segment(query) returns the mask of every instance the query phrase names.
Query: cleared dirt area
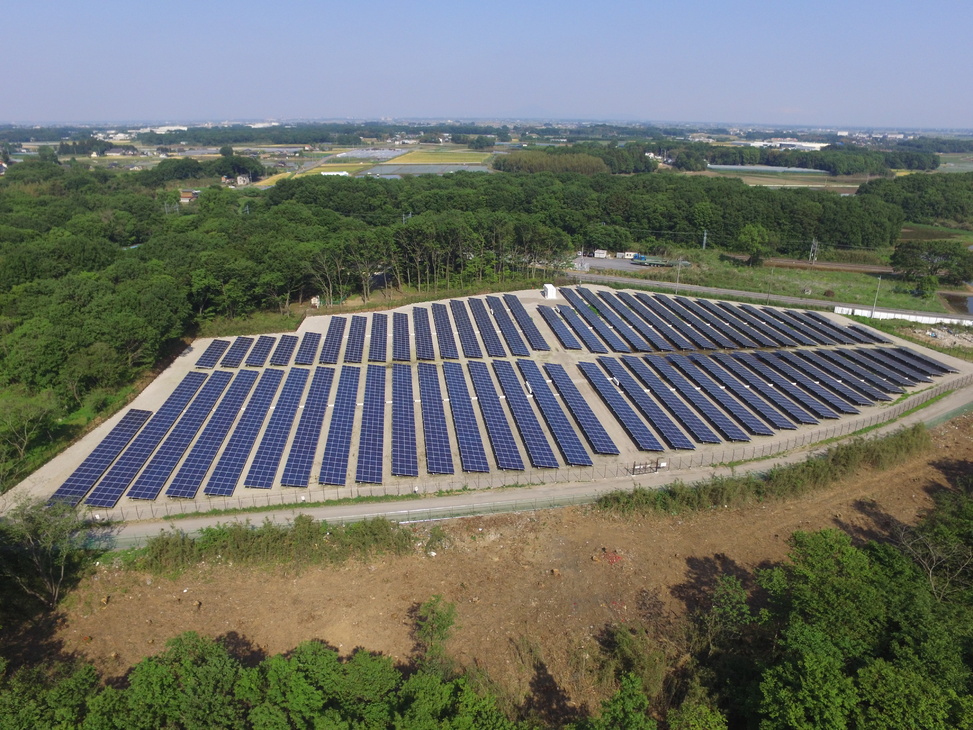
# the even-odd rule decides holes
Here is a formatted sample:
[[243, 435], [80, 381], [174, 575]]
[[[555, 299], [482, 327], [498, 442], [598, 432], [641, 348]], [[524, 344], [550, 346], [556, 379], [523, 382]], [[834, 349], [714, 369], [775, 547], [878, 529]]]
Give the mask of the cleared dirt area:
[[[601, 696], [589, 670], [597, 653], [595, 637], [606, 624], [638, 618], [640, 591], [657, 591], [670, 610], [680, 613], [699, 605], [720, 573], [747, 575], [760, 565], [783, 559], [791, 532], [838, 526], [859, 539], [881, 538], [893, 520], [911, 522], [931, 504], [931, 496], [973, 464], [973, 414], [940, 425], [934, 432], [935, 448], [921, 458], [889, 471], [865, 473], [834, 488], [796, 501], [689, 515], [623, 519], [575, 508], [439, 523], [450, 543], [408, 557], [349, 564], [339, 569], [243, 569], [230, 565], [202, 565], [173, 581], [102, 566], [69, 597], [55, 637], [57, 648], [92, 660], [108, 677], [118, 677], [143, 657], [161, 650], [167, 639], [188, 629], [223, 639], [250, 659], [287, 651], [305, 639], [321, 639], [347, 653], [358, 646], [405, 660], [412, 649], [410, 609], [436, 593], [457, 604], [457, 627], [447, 647], [461, 664], [483, 670], [515, 702], [542, 692], [571, 706], [594, 702]], [[425, 545], [431, 525], [416, 525], [416, 541]]]

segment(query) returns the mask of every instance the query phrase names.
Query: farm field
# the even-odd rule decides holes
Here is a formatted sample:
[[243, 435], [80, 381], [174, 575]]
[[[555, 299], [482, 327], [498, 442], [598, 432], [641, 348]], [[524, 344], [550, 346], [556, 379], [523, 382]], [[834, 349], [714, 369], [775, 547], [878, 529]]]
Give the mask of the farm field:
[[707, 170], [709, 171], [687, 174], [714, 177], [732, 177], [740, 179], [746, 184], [751, 186], [784, 187], [807, 187], [830, 190], [839, 193], [853, 194], [861, 184], [867, 181], [868, 177], [864, 175], [855, 175], [835, 177], [812, 171], [799, 173], [743, 170]]
[[941, 164], [936, 172], [949, 173], [958, 173], [973, 172], [973, 153], [965, 152], [967, 153], [951, 153], [941, 154]]
[[483, 165], [493, 153], [469, 150], [461, 147], [453, 147], [451, 148], [422, 148], [413, 150], [395, 159], [393, 163], [405, 165], [420, 164], [426, 165], [431, 164], [441, 165], [446, 164], [456, 165], [460, 164]]

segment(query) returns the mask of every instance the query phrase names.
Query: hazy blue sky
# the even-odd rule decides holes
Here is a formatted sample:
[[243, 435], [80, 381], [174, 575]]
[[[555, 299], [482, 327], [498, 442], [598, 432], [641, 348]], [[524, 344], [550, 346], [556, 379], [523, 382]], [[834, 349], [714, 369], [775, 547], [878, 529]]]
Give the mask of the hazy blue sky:
[[598, 2], [535, 0], [373, 2], [210, 0], [194, 3], [154, 3], [126, 0], [15, 0], [3, 10], [1, 122], [421, 117], [476, 118], [564, 118], [732, 122], [889, 127], [973, 127], [973, 4], [968, 0], [841, 0], [757, 2], [753, 0], [605, 0]]

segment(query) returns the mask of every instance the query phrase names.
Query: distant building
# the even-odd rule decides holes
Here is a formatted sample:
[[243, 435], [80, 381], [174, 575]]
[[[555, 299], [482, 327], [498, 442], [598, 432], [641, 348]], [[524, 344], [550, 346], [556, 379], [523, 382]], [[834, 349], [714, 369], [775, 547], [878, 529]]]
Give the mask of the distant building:
[[349, 173], [346, 171], [325, 171], [320, 173], [320, 175], [327, 176], [349, 176]]
[[180, 197], [179, 202], [182, 204], [187, 204], [193, 202], [198, 198], [199, 194], [199, 190], [180, 190]]

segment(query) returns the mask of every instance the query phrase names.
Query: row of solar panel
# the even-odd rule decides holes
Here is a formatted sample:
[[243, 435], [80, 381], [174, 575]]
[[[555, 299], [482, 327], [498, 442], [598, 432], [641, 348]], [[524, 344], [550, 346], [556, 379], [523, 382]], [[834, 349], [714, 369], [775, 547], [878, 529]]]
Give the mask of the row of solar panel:
[[[190, 372], [157, 413], [131, 410], [54, 495], [75, 504], [89, 494], [87, 504], [111, 508], [126, 491], [134, 499], [155, 499], [168, 482], [167, 496], [194, 498], [209, 473], [204, 495], [232, 494], [248, 462], [251, 466], [242, 483], [255, 489], [274, 486], [287, 443], [292, 444], [278, 483], [288, 486], [307, 487], [329, 403], [335, 369], [321, 366], [314, 370], [294, 367], [286, 376], [279, 370], [253, 371], [202, 373]], [[579, 363], [580, 369], [639, 450], [694, 449], [694, 443], [741, 441], [852, 412], [952, 369], [907, 348], [860, 348], [774, 353], [598, 358], [604, 372], [592, 363]], [[545, 364], [546, 377], [533, 361], [517, 360], [522, 382], [509, 361], [493, 361], [493, 368], [532, 466], [557, 468], [559, 463], [529, 401], [531, 395], [567, 465], [591, 465], [591, 458], [565, 415], [546, 378], [551, 381], [592, 449], [599, 454], [619, 454], [619, 449], [561, 365]], [[360, 367], [342, 367], [318, 479], [321, 484], [345, 485], [357, 407], [362, 408], [355, 482], [382, 482], [385, 421], [385, 366], [368, 365], [362, 405], [357, 402]], [[452, 452], [437, 366], [420, 362], [417, 367], [427, 473], [453, 474]], [[462, 365], [448, 362], [442, 365], [463, 471], [490, 471]], [[393, 369], [391, 475], [418, 476], [418, 464], [411, 366], [394, 364]], [[523, 462], [486, 364], [473, 360], [466, 364], [498, 468], [523, 470]], [[219, 460], [215, 458], [229, 436]]]
[[[211, 342], [194, 365], [200, 369], [224, 368], [262, 367], [268, 364], [283, 367], [290, 365], [292, 356], [296, 365], [338, 364], [342, 343], [345, 343], [343, 363], [362, 363], [368, 318], [360, 315], [353, 315], [345, 338], [346, 319], [340, 316], [332, 317], [322, 346], [320, 333], [306, 332], [298, 345], [298, 337], [293, 335], [249, 337], [238, 337], [232, 343], [218, 339]], [[471, 321], [465, 302], [451, 299], [450, 308], [465, 358], [482, 358], [483, 354], [477, 336], [477, 331], [489, 357], [507, 357], [507, 347], [512, 355], [524, 357], [530, 355], [524, 336], [534, 350], [550, 350], [520, 302], [511, 295], [505, 295], [511, 313], [497, 296], [468, 300], [473, 316]], [[435, 303], [432, 308], [440, 354], [443, 359], [457, 359], [459, 355], [446, 305]], [[417, 360], [434, 360], [433, 332], [430, 327], [428, 310], [416, 307], [413, 311], [414, 336]], [[413, 358], [408, 314], [397, 312], [392, 317], [393, 362], [408, 362]], [[388, 316], [377, 312], [370, 317], [372, 322], [368, 355], [368, 362], [383, 363], [387, 361]]]
[[819, 313], [804, 311], [790, 311], [659, 295], [603, 291], [594, 292], [584, 287], [564, 288], [559, 290], [571, 306], [539, 306], [538, 310], [565, 349], [581, 351], [582, 347], [595, 354], [687, 350], [748, 349], [826, 345], [851, 345], [889, 343], [885, 339], [863, 328], [838, 326]]

